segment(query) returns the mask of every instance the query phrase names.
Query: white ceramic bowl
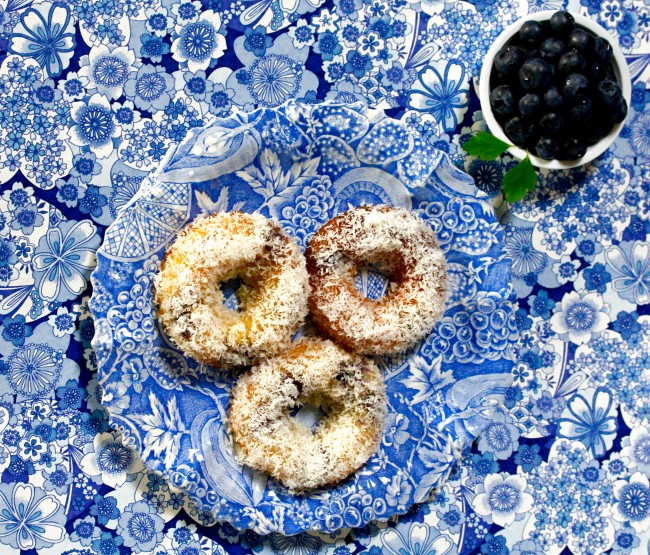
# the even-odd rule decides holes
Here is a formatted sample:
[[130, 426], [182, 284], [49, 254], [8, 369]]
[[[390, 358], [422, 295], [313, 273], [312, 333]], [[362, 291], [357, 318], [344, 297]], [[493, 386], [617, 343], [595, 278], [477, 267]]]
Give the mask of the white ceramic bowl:
[[[529, 15], [517, 21], [505, 29], [492, 45], [485, 58], [479, 81], [479, 97], [483, 116], [491, 133], [501, 140], [511, 143], [492, 112], [489, 99], [490, 89], [490, 77], [493, 66], [494, 59], [497, 53], [519, 30], [525, 21], [547, 21], [557, 10], [548, 10]], [[596, 22], [584, 16], [571, 12], [577, 24], [592, 32], [594, 35], [602, 37], [609, 41], [613, 49], [612, 65], [624, 97], [629, 107], [631, 100], [631, 80], [628, 67], [624, 56], [619, 46], [618, 41]], [[539, 168], [558, 169], [567, 169], [583, 165], [598, 157], [609, 148], [622, 129], [623, 123], [616, 125], [596, 144], [589, 147], [583, 157], [572, 161], [546, 160], [530, 154], [530, 158], [533, 165]], [[517, 147], [512, 147], [507, 151], [519, 159], [523, 159], [526, 155], [526, 151]]]

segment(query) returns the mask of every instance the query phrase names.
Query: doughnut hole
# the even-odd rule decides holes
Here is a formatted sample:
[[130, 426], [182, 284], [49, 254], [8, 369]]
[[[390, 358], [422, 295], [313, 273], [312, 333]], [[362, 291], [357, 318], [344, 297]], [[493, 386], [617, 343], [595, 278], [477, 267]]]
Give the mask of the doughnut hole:
[[297, 398], [298, 404], [288, 411], [288, 416], [294, 420], [297, 424], [309, 428], [313, 434], [321, 421], [329, 415], [331, 409], [327, 407], [327, 402], [317, 398]]
[[241, 288], [244, 284], [240, 277], [236, 276], [219, 284], [220, 289], [223, 296], [223, 306], [228, 309], [235, 312], [241, 312], [241, 297], [242, 293]]
[[392, 278], [393, 273], [390, 268], [386, 260], [378, 260], [370, 262], [362, 263], [356, 266], [354, 282], [355, 289], [365, 298], [371, 301], [376, 301], [383, 298], [386, 294], [392, 282], [395, 282]]

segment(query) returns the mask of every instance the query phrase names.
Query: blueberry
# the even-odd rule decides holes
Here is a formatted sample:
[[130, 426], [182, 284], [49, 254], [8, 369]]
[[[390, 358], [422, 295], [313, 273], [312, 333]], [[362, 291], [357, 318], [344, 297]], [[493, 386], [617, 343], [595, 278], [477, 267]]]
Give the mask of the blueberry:
[[586, 145], [593, 145], [599, 142], [605, 135], [608, 130], [603, 127], [603, 123], [602, 119], [606, 117], [598, 118], [595, 117], [581, 125], [579, 135]]
[[524, 43], [520, 43], [519, 45], [522, 49], [526, 56], [526, 59], [530, 58], [539, 57], [539, 45], [535, 46], [531, 45], [532, 46], [529, 46]]
[[551, 109], [556, 111], [560, 110], [564, 107], [565, 103], [564, 99], [557, 87], [553, 86], [545, 91], [543, 96], [545, 104]]
[[506, 135], [517, 145], [524, 146], [529, 143], [536, 133], [536, 128], [532, 123], [520, 117], [514, 117], [506, 122], [505, 127]]
[[614, 81], [609, 79], [600, 82], [597, 87], [598, 95], [604, 106], [609, 107], [613, 106], [618, 103], [622, 97], [622, 92], [620, 86]]
[[587, 96], [582, 96], [570, 107], [570, 118], [573, 122], [582, 124], [588, 121], [593, 116], [593, 101]]
[[549, 85], [553, 77], [553, 69], [549, 63], [539, 58], [531, 58], [522, 64], [519, 70], [519, 81], [521, 86], [526, 90], [537, 90], [545, 88]]
[[577, 28], [570, 32], [567, 41], [568, 49], [576, 50], [587, 56], [591, 55], [593, 53], [595, 45], [595, 36], [589, 32], [579, 28]]
[[491, 83], [494, 87], [495, 86], [508, 83], [509, 80], [507, 75], [504, 74], [495, 70], [495, 71], [492, 72], [491, 77]]
[[579, 73], [573, 73], [564, 79], [562, 88], [564, 97], [570, 101], [575, 101], [587, 94], [589, 89], [589, 83], [586, 77]]
[[554, 159], [559, 150], [559, 147], [555, 139], [541, 136], [535, 145], [535, 151], [536, 155], [544, 159], [550, 160]]
[[541, 116], [539, 120], [539, 126], [541, 134], [544, 136], [552, 138], [556, 137], [562, 131], [564, 120], [560, 114], [554, 112], [550, 112]]
[[561, 56], [567, 52], [566, 44], [562, 41], [556, 38], [548, 38], [543, 41], [540, 47], [540, 51], [541, 57], [551, 63], [555, 63]]
[[548, 35], [546, 30], [540, 22], [536, 21], [525, 21], [519, 31], [519, 37], [522, 42], [523, 43], [529, 46], [536, 46], [544, 40]]
[[556, 36], [565, 37], [574, 29], [574, 18], [568, 11], [557, 11], [552, 16], [550, 20], [550, 27]]
[[575, 160], [582, 157], [586, 152], [587, 148], [585, 142], [581, 139], [577, 137], [572, 137], [567, 140], [563, 145], [561, 151], [558, 155], [558, 158], [562, 160]]
[[541, 110], [543, 105], [542, 100], [537, 94], [529, 93], [521, 97], [518, 104], [519, 112], [522, 116], [529, 117], [534, 117], [539, 114]]
[[603, 62], [607, 62], [612, 58], [613, 52], [611, 45], [606, 39], [601, 37], [597, 37], [595, 41], [593, 53], [593, 59]]
[[516, 103], [514, 94], [512, 88], [506, 85], [502, 85], [497, 87], [490, 92], [490, 104], [494, 112], [498, 115], [504, 117], [508, 117], [514, 114], [516, 110]]
[[627, 115], [628, 107], [626, 102], [624, 98], [620, 97], [618, 100], [608, 107], [608, 114], [609, 120], [612, 124], [616, 124], [620, 123], [624, 121]]
[[522, 48], [511, 45], [501, 48], [496, 55], [494, 61], [494, 66], [497, 71], [507, 76], [517, 72], [520, 67], [526, 59], [526, 55]]
[[568, 75], [572, 73], [580, 73], [585, 71], [586, 65], [584, 57], [578, 51], [568, 51], [559, 58], [557, 65], [558, 73], [562, 76]]
[[599, 61], [595, 61], [587, 69], [585, 73], [589, 80], [594, 83], [599, 82], [605, 80], [609, 80], [613, 77], [612, 73], [611, 64]]

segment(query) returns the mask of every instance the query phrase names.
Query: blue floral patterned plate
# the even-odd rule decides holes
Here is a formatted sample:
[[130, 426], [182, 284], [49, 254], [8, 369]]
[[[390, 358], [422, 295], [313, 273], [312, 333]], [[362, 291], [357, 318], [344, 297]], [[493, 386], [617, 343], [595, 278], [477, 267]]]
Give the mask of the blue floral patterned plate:
[[[189, 493], [200, 508], [240, 529], [293, 534], [306, 530], [332, 531], [403, 513], [414, 503], [421, 502], [446, 479], [455, 463], [490, 420], [509, 385], [516, 331], [513, 297], [500, 226], [470, 178], [451, 165], [449, 159], [396, 121], [360, 106], [289, 104], [277, 109], [264, 109], [217, 120], [208, 127], [197, 130], [168, 156], [107, 230], [93, 277], [94, 292], [91, 303], [96, 329], [93, 345], [97, 353], [104, 402], [112, 421], [149, 467]], [[363, 203], [396, 205], [409, 209], [430, 223], [447, 257], [452, 290], [445, 315], [427, 339], [409, 353], [376, 359], [385, 374], [390, 411], [379, 451], [358, 472], [335, 487], [296, 497], [265, 475], [237, 464], [227, 426], [230, 387], [237, 376], [187, 360], [169, 341], [157, 321], [151, 286], [165, 250], [181, 228], [196, 217], [221, 210], [256, 211], [279, 220], [304, 248], [312, 234], [333, 215]], [[380, 275], [361, 271], [357, 285], [371, 298], [381, 296], [386, 283]]]

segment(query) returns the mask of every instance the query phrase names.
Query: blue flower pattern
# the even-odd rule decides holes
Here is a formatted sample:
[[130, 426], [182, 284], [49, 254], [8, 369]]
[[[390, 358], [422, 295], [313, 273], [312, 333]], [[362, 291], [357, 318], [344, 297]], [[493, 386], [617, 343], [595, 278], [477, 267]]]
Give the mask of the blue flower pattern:
[[[650, 365], [650, 214], [649, 13], [646, 5], [628, 0], [435, 0], [381, 2], [369, 0], [137, 1], [132, 0], [4, 2], [0, 16], [0, 303], [0, 545], [2, 552], [90, 554], [162, 553], [389, 554], [546, 554], [647, 553], [650, 524], [648, 435], [650, 400], [647, 370]], [[439, 340], [425, 345], [425, 357], [469, 364], [496, 350], [484, 347], [485, 336], [511, 346], [513, 383], [495, 396], [505, 402], [484, 416], [470, 402], [457, 408], [474, 416], [464, 423], [486, 431], [434, 496], [391, 522], [376, 521], [333, 535], [240, 532], [196, 504], [198, 484], [189, 496], [182, 472], [167, 482], [143, 466], [133, 450], [139, 439], [123, 420], [122, 435], [113, 434], [103, 404], [128, 414], [151, 379], [173, 393], [197, 377], [168, 351], [159, 351], [142, 365], [128, 358], [120, 363], [121, 380], [100, 386], [97, 379], [98, 358], [112, 356], [109, 347], [91, 348], [92, 335], [153, 327], [152, 315], [143, 309], [149, 284], [146, 272], [135, 278], [111, 314], [111, 326], [93, 320], [88, 305], [95, 254], [110, 225], [169, 151], [196, 129], [241, 110], [276, 106], [294, 98], [311, 105], [327, 100], [384, 109], [423, 139], [413, 148], [444, 150], [458, 167], [471, 175], [501, 216], [505, 237], [467, 202], [427, 202], [411, 208], [430, 220], [444, 247], [457, 243], [456, 232], [485, 253], [501, 242], [510, 261], [519, 310], [483, 321], [481, 307], [492, 306], [487, 295], [470, 312], [457, 308], [441, 328], [440, 338], [467, 346], [455, 350]], [[504, 27], [528, 12], [565, 8], [587, 14], [613, 33], [627, 57], [633, 81], [631, 116], [611, 151], [583, 169], [545, 174], [538, 190], [513, 207], [503, 203], [497, 184], [513, 160], [487, 163], [463, 156], [460, 146], [473, 132], [485, 129], [473, 84], [488, 48]], [[344, 191], [350, 202], [390, 202], [380, 190], [358, 182], [342, 183], [313, 177], [296, 189], [297, 202], [268, 206], [302, 244], [339, 206], [331, 202], [333, 191]], [[140, 425], [159, 440], [148, 445], [190, 441], [192, 431], [177, 425], [180, 401], [151, 410]], [[128, 261], [163, 246], [169, 238], [163, 226], [150, 235], [150, 245], [113, 242], [118, 265], [108, 279], [121, 284], [136, 272]], [[449, 376], [423, 372], [415, 364], [404, 388], [417, 407], [433, 408]], [[334, 497], [322, 517], [335, 526], [379, 509], [361, 498], [349, 505]], [[490, 273], [452, 266], [460, 297], [490, 290]], [[417, 420], [393, 417], [385, 441], [394, 449], [407, 448]], [[174, 198], [161, 220], [182, 226], [191, 192], [177, 183]], [[317, 155], [352, 161], [322, 121]], [[265, 143], [301, 148], [301, 135], [286, 134], [280, 125], [263, 130]], [[387, 485], [390, 508], [417, 492], [408, 482], [396, 480]], [[455, 458], [425, 446], [418, 461], [435, 469]], [[134, 212], [133, 227], [155, 208], [155, 199], [142, 195]], [[94, 306], [112, 307], [109, 291], [95, 283]], [[307, 518], [307, 506], [294, 505], [289, 514], [296, 523]], [[416, 179], [421, 169], [402, 164], [399, 179]], [[250, 209], [233, 192], [227, 208]], [[383, 284], [360, 276], [369, 295]], [[130, 352], [134, 358], [149, 346], [134, 341]], [[178, 369], [175, 375], [159, 373], [162, 362]], [[599, 325], [583, 325], [585, 316], [597, 316]]]

